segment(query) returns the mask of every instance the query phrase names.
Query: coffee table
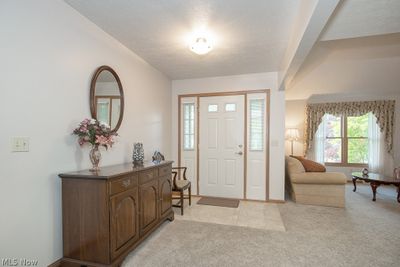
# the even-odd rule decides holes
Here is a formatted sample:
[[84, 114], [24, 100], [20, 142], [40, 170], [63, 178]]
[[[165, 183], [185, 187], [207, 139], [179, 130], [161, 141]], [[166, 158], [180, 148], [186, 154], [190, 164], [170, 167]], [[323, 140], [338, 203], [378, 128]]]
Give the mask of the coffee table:
[[353, 172], [352, 175], [352, 179], [354, 187], [353, 192], [357, 191], [356, 190], [356, 180], [362, 180], [370, 183], [371, 188], [373, 193], [373, 201], [376, 201], [376, 191], [379, 186], [383, 184], [386, 185], [393, 185], [397, 187], [398, 194], [397, 195], [397, 200], [400, 204], [400, 179], [397, 179], [379, 174], [375, 173], [370, 173], [367, 175], [362, 174], [364, 173], [358, 172]]

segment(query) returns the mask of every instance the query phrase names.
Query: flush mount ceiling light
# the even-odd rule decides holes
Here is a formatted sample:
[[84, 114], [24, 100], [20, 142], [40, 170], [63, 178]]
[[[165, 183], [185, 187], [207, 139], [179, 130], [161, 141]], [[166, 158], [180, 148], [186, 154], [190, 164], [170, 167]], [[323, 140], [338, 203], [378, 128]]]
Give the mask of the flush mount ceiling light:
[[194, 39], [194, 40], [190, 45], [190, 50], [195, 53], [201, 55], [202, 55], [206, 54], [212, 50], [212, 46], [210, 42], [204, 37], [198, 37]]

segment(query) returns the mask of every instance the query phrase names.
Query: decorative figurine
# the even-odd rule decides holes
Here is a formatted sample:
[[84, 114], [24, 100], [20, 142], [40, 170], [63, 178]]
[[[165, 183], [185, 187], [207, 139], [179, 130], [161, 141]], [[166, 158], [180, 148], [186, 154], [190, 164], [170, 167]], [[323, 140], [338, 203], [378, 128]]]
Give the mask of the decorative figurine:
[[133, 156], [132, 154], [133, 163], [136, 167], [137, 166], [143, 165], [144, 157], [144, 153], [143, 144], [141, 143], [134, 143], [133, 150]]
[[155, 163], [160, 163], [160, 162], [165, 160], [165, 157], [164, 156], [160, 151], [156, 150], [153, 155], [152, 157], [152, 161]]
[[363, 168], [362, 173], [364, 176], [368, 176], [368, 174], [369, 172], [367, 168]]

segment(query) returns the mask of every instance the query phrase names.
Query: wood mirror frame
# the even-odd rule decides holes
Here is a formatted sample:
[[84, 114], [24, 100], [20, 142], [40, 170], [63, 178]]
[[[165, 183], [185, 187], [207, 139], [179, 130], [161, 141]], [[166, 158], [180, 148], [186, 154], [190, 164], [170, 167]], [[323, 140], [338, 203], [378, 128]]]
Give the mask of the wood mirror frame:
[[[114, 77], [118, 85], [120, 97], [120, 109], [119, 118], [117, 123], [114, 128], [111, 129], [112, 132], [116, 132], [119, 128], [122, 122], [124, 110], [124, 94], [122, 85], [119, 77], [115, 71], [110, 67], [105, 65], [103, 65], [96, 69], [96, 70], [92, 78], [90, 88], [90, 106], [91, 116], [97, 120], [97, 111], [96, 90], [96, 83], [99, 76], [103, 71], [107, 71], [111, 73]], [[110, 127], [112, 127], [111, 124]]]

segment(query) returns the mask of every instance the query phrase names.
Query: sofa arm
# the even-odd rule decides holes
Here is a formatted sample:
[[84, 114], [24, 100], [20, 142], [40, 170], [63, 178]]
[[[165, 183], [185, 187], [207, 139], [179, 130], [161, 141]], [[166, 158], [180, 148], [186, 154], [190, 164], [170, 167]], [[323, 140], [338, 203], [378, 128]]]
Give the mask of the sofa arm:
[[292, 174], [290, 178], [292, 183], [299, 184], [330, 184], [334, 185], [341, 184], [346, 184], [347, 180], [347, 178], [343, 173], [333, 172], [305, 172], [307, 173]]

